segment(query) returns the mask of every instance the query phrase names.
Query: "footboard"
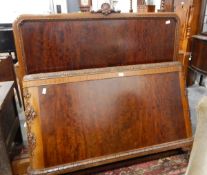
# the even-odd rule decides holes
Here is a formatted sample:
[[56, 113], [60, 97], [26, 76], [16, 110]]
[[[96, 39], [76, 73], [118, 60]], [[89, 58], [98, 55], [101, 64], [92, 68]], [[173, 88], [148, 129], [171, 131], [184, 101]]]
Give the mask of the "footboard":
[[170, 63], [162, 63], [143, 65], [127, 66], [86, 70], [28, 75], [24, 77], [24, 97], [26, 109], [26, 114], [28, 130], [28, 137], [31, 154], [31, 165], [29, 171], [30, 174], [59, 174], [119, 161], [145, 155], [188, 146], [192, 143], [191, 127], [190, 123], [187, 99], [186, 98], [182, 67], [179, 62], [172, 62]]

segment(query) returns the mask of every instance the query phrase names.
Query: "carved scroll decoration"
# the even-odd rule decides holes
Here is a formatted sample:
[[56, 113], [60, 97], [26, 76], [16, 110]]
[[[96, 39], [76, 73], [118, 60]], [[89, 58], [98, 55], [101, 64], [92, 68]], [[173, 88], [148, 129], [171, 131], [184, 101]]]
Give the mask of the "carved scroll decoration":
[[91, 13], [102, 13], [104, 15], [108, 15], [112, 13], [119, 13], [122, 11], [116, 11], [113, 9], [111, 9], [111, 7], [109, 3], [104, 3], [101, 5], [101, 9], [97, 11], [91, 11]]
[[31, 94], [29, 92], [27, 88], [25, 88], [24, 91], [23, 95], [25, 103], [25, 113], [27, 128], [27, 136], [30, 152], [32, 156], [34, 150], [36, 146], [36, 141], [35, 134], [31, 132], [31, 124], [34, 119], [35, 119], [36, 115], [36, 114], [33, 107], [30, 103]]

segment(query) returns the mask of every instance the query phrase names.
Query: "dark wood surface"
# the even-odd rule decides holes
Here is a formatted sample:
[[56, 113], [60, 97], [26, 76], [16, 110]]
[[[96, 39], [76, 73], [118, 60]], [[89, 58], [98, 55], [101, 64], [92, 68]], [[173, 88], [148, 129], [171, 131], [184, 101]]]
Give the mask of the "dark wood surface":
[[[200, 17], [202, 9], [202, 4], [204, 0], [179, 0], [162, 0], [163, 4], [163, 10], [167, 12], [169, 11], [174, 12], [179, 16], [180, 20], [180, 34], [179, 41], [180, 39], [179, 46], [179, 51], [186, 52], [190, 52], [191, 39], [190, 41], [191, 36], [196, 34], [199, 32], [200, 28]], [[183, 65], [186, 66], [188, 65]]]
[[[177, 91], [179, 84], [173, 82], [179, 82], [179, 76], [176, 72], [171, 74], [149, 75], [141, 77], [135, 77], [117, 78], [95, 81], [91, 81], [47, 86], [48, 94], [44, 96], [42, 95], [42, 87], [39, 88], [40, 107], [42, 128], [44, 128], [43, 134], [42, 132], [44, 149], [45, 165], [47, 167], [101, 156], [149, 146], [185, 138], [187, 134], [184, 125], [183, 111], [180, 91]], [[166, 91], [158, 92], [162, 89], [167, 89]], [[168, 95], [173, 94], [174, 98]], [[55, 109], [55, 111], [47, 109]], [[163, 84], [163, 79], [166, 82]], [[62, 115], [60, 120], [59, 115]], [[68, 147], [69, 145], [69, 149], [64, 149]]]
[[207, 74], [207, 36], [197, 35], [192, 37], [192, 49], [191, 47], [192, 55], [192, 59], [190, 63], [190, 66], [194, 68], [196, 70], [202, 73]]
[[14, 86], [16, 90], [17, 95], [20, 106], [22, 105], [21, 102], [21, 97], [18, 86], [17, 81], [16, 73], [15, 72], [13, 63], [12, 58], [13, 57], [9, 56], [5, 58], [1, 58], [0, 56], [0, 82], [9, 81], [14, 81]]
[[82, 69], [115, 66], [128, 65], [146, 63], [151, 63], [171, 61], [177, 59], [179, 20], [175, 14], [162, 13], [156, 14], [110, 14], [108, 17], [101, 14], [95, 14], [85, 13], [83, 14], [73, 14], [50, 16], [21, 16], [14, 24], [14, 28], [16, 44], [19, 59], [22, 70], [22, 76], [26, 74]]
[[200, 77], [201, 78], [197, 71], [194, 70], [196, 69], [193, 69], [190, 65], [187, 69], [187, 76], [186, 81], [187, 87], [192, 86], [194, 83], [195, 85], [196, 80], [197, 81], [199, 82], [196, 82], [200, 84], [202, 82], [199, 80], [202, 80], [197, 78]]
[[11, 158], [9, 154], [11, 150], [13, 145], [12, 144], [18, 131], [19, 125], [18, 115], [16, 106], [15, 101], [13, 89], [14, 84], [11, 80], [10, 82], [0, 82], [0, 174], [5, 175], [10, 175], [12, 174], [10, 164], [10, 158]]
[[[31, 130], [32, 138], [30, 142], [34, 158], [31, 165], [32, 169], [45, 168], [69, 163], [73, 163], [67, 169], [80, 167], [86, 165], [98, 164], [106, 162], [121, 160], [135, 156], [152, 153], [151, 151], [172, 149], [172, 145], [180, 147], [187, 143], [185, 140], [191, 138], [191, 133], [188, 109], [183, 82], [183, 75], [181, 71], [181, 65], [177, 63], [171, 63], [151, 65], [122, 67], [80, 71], [72, 72], [66, 72], [27, 76], [24, 81], [25, 90], [29, 90], [31, 100], [36, 116], [33, 122], [29, 116], [29, 123]], [[86, 161], [84, 165], [76, 164], [77, 161]], [[43, 164], [39, 163], [42, 157]], [[99, 157], [103, 160], [98, 162]], [[184, 141], [181, 145], [180, 140]]]

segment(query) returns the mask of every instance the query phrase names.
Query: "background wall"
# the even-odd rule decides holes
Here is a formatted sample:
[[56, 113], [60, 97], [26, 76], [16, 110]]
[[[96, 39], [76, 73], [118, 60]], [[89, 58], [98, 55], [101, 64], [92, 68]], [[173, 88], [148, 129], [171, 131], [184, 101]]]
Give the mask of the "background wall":
[[0, 23], [12, 23], [16, 18], [18, 16], [23, 13], [28, 14], [32, 13], [36, 14], [40, 13], [42, 14], [49, 13], [50, 9], [49, 8], [49, 0], [5, 0], [0, 2]]
[[52, 7], [53, 4], [55, 8], [56, 5], [61, 5], [63, 14], [64, 13], [67, 13], [67, 5], [66, 0], [1, 0], [0, 3], [0, 23], [11, 23], [21, 14], [47, 14], [56, 12], [56, 9]]
[[[79, 0], [1, 0], [0, 3], [0, 23], [11, 23], [21, 14], [46, 14], [55, 13], [56, 11], [56, 5], [61, 5], [62, 13], [72, 12], [77, 11], [79, 11]], [[130, 6], [130, 0], [115, 0], [117, 1], [116, 10], [122, 10], [120, 11], [125, 13], [129, 12]], [[92, 0], [93, 4], [93, 10], [96, 10], [100, 9], [102, 3], [116, 1], [114, 0]], [[137, 0], [132, 0], [133, 2], [133, 11], [137, 13]], [[159, 9], [160, 5], [160, 0], [153, 0], [153, 2], [156, 6], [156, 9]]]
[[67, 8], [68, 12], [75, 12], [80, 11], [80, 5], [79, 0], [67, 0]]

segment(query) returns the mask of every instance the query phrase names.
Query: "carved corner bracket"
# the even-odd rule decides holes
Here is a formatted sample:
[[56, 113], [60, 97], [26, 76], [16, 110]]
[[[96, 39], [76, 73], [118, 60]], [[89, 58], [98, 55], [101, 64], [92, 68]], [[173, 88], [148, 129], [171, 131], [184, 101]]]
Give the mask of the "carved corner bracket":
[[111, 7], [109, 3], [104, 3], [101, 5], [101, 9], [97, 11], [91, 11], [91, 13], [102, 13], [104, 15], [108, 15], [112, 13], [119, 13], [122, 11], [116, 11], [113, 9], [111, 9]]
[[25, 103], [25, 113], [27, 128], [27, 137], [30, 150], [32, 156], [34, 150], [36, 146], [36, 140], [35, 135], [36, 134], [32, 133], [31, 128], [31, 124], [34, 119], [35, 119], [36, 115], [36, 113], [33, 107], [30, 103], [31, 94], [29, 92], [27, 88], [25, 88], [23, 94], [24, 99]]

